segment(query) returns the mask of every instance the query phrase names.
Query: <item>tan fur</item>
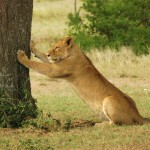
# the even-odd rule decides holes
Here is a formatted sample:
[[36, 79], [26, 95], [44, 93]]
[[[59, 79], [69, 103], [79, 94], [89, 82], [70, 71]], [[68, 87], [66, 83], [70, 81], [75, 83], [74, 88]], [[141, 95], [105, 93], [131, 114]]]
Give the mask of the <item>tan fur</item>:
[[143, 124], [143, 117], [139, 113], [133, 99], [121, 91], [112, 84], [94, 67], [92, 63], [87, 56], [85, 56], [81, 50], [74, 43], [72, 37], [66, 37], [54, 45], [47, 55], [38, 51], [32, 42], [31, 46], [33, 53], [45, 63], [42, 63], [29, 60], [23, 51], [18, 51], [18, 59], [20, 63], [27, 67], [35, 70], [40, 73], [52, 78], [60, 78], [66, 80], [72, 86], [75, 91], [84, 101], [91, 109], [95, 114], [99, 116], [103, 115], [109, 120], [111, 124]]

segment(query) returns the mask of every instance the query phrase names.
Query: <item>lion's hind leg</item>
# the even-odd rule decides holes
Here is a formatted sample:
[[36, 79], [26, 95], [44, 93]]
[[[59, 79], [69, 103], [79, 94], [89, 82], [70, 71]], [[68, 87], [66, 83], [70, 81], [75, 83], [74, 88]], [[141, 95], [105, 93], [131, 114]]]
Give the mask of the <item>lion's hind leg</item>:
[[121, 106], [124, 104], [120, 103], [119, 102], [119, 101], [112, 96], [108, 96], [110, 97], [106, 97], [103, 102], [103, 111], [105, 115], [109, 120], [110, 124], [120, 125], [123, 124], [133, 124], [133, 121], [129, 115], [128, 112], [127, 112], [123, 109], [125, 108]]

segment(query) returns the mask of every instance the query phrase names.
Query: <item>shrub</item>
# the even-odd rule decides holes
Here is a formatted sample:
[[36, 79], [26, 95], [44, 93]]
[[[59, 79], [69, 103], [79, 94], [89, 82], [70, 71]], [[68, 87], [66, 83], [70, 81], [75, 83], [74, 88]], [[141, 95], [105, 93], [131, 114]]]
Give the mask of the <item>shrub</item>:
[[22, 122], [25, 120], [30, 118], [33, 117], [35, 118], [37, 115], [38, 113], [36, 108], [35, 110], [35, 104], [34, 104], [29, 100], [20, 100], [22, 101], [17, 100], [13, 100], [8, 97], [5, 95], [3, 90], [0, 90], [0, 127], [9, 127], [16, 128], [22, 126]]
[[56, 119], [54, 119], [52, 115], [49, 113], [43, 113], [42, 109], [41, 112], [40, 110], [36, 119], [29, 119], [22, 122], [24, 123], [22, 123], [24, 127], [29, 127], [29, 126], [33, 127], [37, 129], [41, 129], [47, 131], [57, 131], [61, 129], [61, 124], [60, 120]]
[[82, 40], [80, 44], [86, 51], [89, 44], [89, 48], [93, 47], [93, 46], [98, 48], [101, 47], [105, 47], [107, 46], [118, 49], [121, 46], [131, 46], [137, 55], [144, 54], [149, 54], [150, 38], [150, 27], [149, 29], [150, 23], [150, 0], [141, 1], [139, 0], [134, 0], [130, 1], [124, 0], [84, 0], [82, 8], [86, 13], [86, 15], [81, 15], [79, 10], [76, 14], [69, 13], [68, 17], [69, 21], [68, 20], [69, 33], [77, 38], [77, 41]]

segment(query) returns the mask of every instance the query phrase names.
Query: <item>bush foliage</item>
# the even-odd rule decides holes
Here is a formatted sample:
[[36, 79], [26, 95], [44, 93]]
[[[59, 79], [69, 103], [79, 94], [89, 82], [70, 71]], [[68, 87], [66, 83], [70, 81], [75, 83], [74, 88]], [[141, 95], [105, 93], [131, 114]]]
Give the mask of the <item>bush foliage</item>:
[[[76, 14], [70, 13], [68, 16], [69, 22], [68, 20], [69, 32], [70, 34], [76, 37], [78, 43], [83, 49], [88, 50], [94, 47], [98, 48], [101, 47], [105, 47], [109, 46], [109, 47], [117, 49], [121, 46], [129, 46], [133, 48], [134, 52], [138, 55], [143, 54], [149, 54], [150, 38], [150, 0], [143, 0], [145, 1], [138, 0], [134, 0], [130, 1], [126, 0], [84, 0], [83, 5]], [[86, 13], [85, 15], [81, 14], [80, 11], [82, 8]]]
[[22, 124], [25, 120], [30, 118], [34, 118], [38, 115], [38, 111], [36, 107], [35, 109], [35, 104], [33, 104], [31, 100], [24, 99], [22, 100], [12, 99], [7, 96], [4, 91], [5, 90], [0, 89], [0, 127], [6, 128], [7, 127], [17, 128], [22, 126]]

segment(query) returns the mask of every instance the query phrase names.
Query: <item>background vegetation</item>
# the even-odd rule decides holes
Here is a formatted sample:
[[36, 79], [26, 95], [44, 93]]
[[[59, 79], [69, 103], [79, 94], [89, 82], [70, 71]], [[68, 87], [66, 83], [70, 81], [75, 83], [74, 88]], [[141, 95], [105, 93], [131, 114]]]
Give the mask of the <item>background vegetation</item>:
[[[51, 79], [39, 74], [31, 69], [30, 71], [32, 93], [33, 97], [37, 99], [37, 105], [40, 111], [38, 117], [33, 120], [27, 120], [26, 122], [22, 122], [23, 127], [19, 129], [5, 128], [0, 128], [0, 150], [75, 150], [110, 150], [108, 149], [117, 150], [127, 150], [131, 149], [136, 150], [146, 150], [150, 149], [150, 125], [146, 125], [139, 126], [135, 125], [131, 126], [110, 126], [106, 125], [99, 127], [69, 128], [69, 126], [75, 122], [85, 120], [98, 120], [94, 115], [74, 92], [66, 82], [59, 80]], [[132, 51], [132, 48], [126, 47], [121, 47], [118, 52], [108, 47], [104, 49], [100, 48], [92, 48], [90, 52], [86, 52], [98, 70], [110, 81], [134, 99], [142, 116], [150, 118], [150, 77], [149, 79], [150, 71], [150, 55], [142, 55], [137, 57]], [[50, 49], [51, 45], [57, 40], [67, 35], [67, 29], [68, 13], [74, 12], [74, 1], [68, 0], [34, 0], [34, 7], [32, 29], [32, 38], [37, 44], [37, 48], [44, 52]], [[82, 2], [78, 0], [77, 7], [82, 6]], [[37, 61], [39, 60], [32, 56], [32, 59]], [[79, 46], [82, 41], [83, 39], [79, 41]], [[81, 15], [85, 15], [83, 11]]]
[[[126, 0], [83, 0], [83, 4], [77, 13], [70, 13], [68, 17], [69, 19], [68, 25], [70, 34], [75, 36], [78, 42], [83, 49], [88, 50], [95, 47], [97, 48], [104, 47], [108, 47], [117, 49], [122, 46], [130, 46], [137, 55], [145, 54], [149, 54], [150, 40], [150, 8], [150, 0], [140, 1], [142, 0], [134, 0], [130, 1]], [[82, 13], [83, 10], [84, 16]]]

